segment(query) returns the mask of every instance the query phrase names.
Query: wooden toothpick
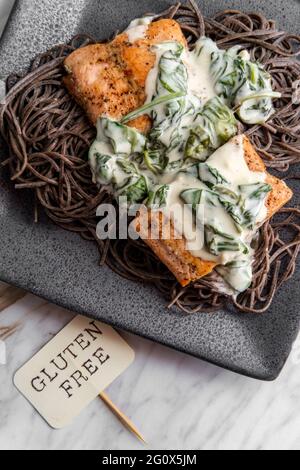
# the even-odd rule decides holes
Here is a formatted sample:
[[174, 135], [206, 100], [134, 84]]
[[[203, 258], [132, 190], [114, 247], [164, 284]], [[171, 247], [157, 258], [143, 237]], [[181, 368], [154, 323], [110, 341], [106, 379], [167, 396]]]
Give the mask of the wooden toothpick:
[[143, 444], [147, 445], [147, 444], [144, 438], [133, 423], [131, 421], [111, 400], [104, 391], [98, 395], [107, 406], [114, 414], [124, 426], [140, 440]]
[[0, 325], [0, 340], [3, 341], [4, 341], [14, 334], [19, 328], [21, 324], [20, 322], [16, 322], [16, 323], [7, 327], [1, 327]]

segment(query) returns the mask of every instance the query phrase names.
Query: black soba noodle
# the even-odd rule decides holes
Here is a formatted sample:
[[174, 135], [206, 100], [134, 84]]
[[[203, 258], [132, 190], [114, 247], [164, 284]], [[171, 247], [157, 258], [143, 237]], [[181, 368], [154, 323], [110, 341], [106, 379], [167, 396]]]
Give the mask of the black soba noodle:
[[[114, 271], [128, 279], [154, 284], [170, 303], [170, 307], [175, 305], [187, 313], [214, 311], [231, 302], [242, 312], [263, 313], [269, 308], [277, 291], [294, 273], [300, 248], [300, 210], [296, 208], [282, 209], [275, 219], [267, 222], [260, 229], [255, 256], [253, 285], [235, 301], [219, 293], [219, 279], [216, 272], [185, 288], [181, 288], [172, 275], [142, 241], [100, 241], [96, 235], [96, 208], [103, 203], [111, 202], [111, 197], [106, 189], [100, 189], [93, 184], [87, 157], [88, 149], [95, 136], [95, 130], [88, 121], [85, 115], [62, 85], [64, 58], [77, 48], [93, 43], [93, 39], [87, 36], [77, 36], [67, 45], [59, 46], [36, 58], [25, 76], [13, 75], [7, 80], [8, 94], [0, 110], [0, 130], [8, 149], [9, 156], [2, 166], [8, 166], [17, 189], [29, 189], [34, 191], [36, 203], [34, 210], [36, 222], [38, 217], [38, 207], [42, 207], [53, 222], [65, 229], [79, 233], [84, 239], [97, 241], [101, 258], [100, 265], [106, 264]], [[205, 34], [215, 40], [221, 48], [228, 48], [240, 43], [250, 51], [252, 59], [261, 62], [272, 75], [275, 89], [282, 93], [282, 98], [275, 103], [276, 113], [267, 124], [243, 129], [247, 133], [268, 167], [285, 172], [293, 165], [300, 163], [300, 92], [297, 98], [300, 74], [300, 63], [295, 59], [300, 53], [300, 37], [277, 30], [274, 22], [257, 13], [246, 14], [235, 10], [224, 11], [211, 18], [204, 18], [193, 0], [184, 5], [178, 4], [161, 15], [179, 21], [191, 48], [197, 39]]]

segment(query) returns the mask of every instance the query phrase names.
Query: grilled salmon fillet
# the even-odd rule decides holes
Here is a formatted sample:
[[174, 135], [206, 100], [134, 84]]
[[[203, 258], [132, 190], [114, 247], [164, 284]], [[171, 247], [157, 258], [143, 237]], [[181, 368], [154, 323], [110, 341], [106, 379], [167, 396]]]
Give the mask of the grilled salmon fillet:
[[293, 196], [293, 192], [286, 184], [283, 180], [277, 178], [266, 171], [266, 167], [263, 161], [254, 148], [249, 140], [245, 135], [243, 144], [244, 146], [244, 153], [245, 159], [250, 170], [254, 172], [266, 172], [266, 183], [270, 185], [273, 189], [269, 194], [267, 199], [266, 204], [268, 211], [268, 215], [267, 220], [277, 213], [281, 208], [291, 200]]
[[[105, 115], [118, 120], [144, 104], [146, 99], [145, 87], [148, 74], [155, 64], [156, 54], [151, 50], [154, 45], [167, 41], [176, 41], [187, 47], [186, 40], [178, 23], [170, 19], [162, 19], [149, 25], [144, 39], [139, 39], [131, 43], [126, 32], [119, 35], [110, 43], [90, 45], [77, 50], [67, 57], [64, 63], [68, 75], [64, 79], [65, 86], [86, 112], [91, 122], [95, 125], [99, 115]], [[138, 118], [128, 124], [142, 132], [147, 132], [151, 126], [151, 119], [146, 115]]]
[[[139, 215], [135, 221], [135, 229], [140, 236], [156, 255], [168, 268], [175, 276], [182, 286], [186, 286], [192, 282], [201, 278], [212, 272], [216, 265], [215, 263], [203, 260], [194, 256], [187, 248], [187, 243], [185, 239], [176, 236], [176, 231], [173, 222], [168, 219], [162, 212], [156, 211], [151, 213], [151, 211], [145, 209], [140, 211]], [[164, 226], [167, 226], [167, 230], [170, 230], [170, 239], [166, 240], [162, 235], [165, 231]], [[150, 239], [151, 233], [158, 234], [158, 239]]]
[[[185, 239], [177, 239], [175, 229], [173, 225], [163, 213], [159, 212], [153, 212], [142, 210], [134, 223], [137, 231], [141, 237], [157, 256], [169, 269], [175, 276], [182, 286], [186, 286], [212, 272], [217, 265], [213, 262], [202, 260], [193, 256], [191, 252], [187, 250], [187, 243]], [[292, 190], [281, 180], [267, 173], [265, 164], [252, 145], [247, 137], [244, 137], [244, 156], [250, 170], [254, 172], [266, 172], [266, 181], [273, 189], [269, 194], [266, 203], [268, 214], [267, 220], [277, 212], [292, 198], [293, 194]], [[150, 233], [158, 233], [162, 235], [164, 224], [171, 225], [170, 239], [166, 240], [161, 237], [157, 241], [150, 238]], [[159, 228], [157, 232], [151, 232], [153, 225]]]

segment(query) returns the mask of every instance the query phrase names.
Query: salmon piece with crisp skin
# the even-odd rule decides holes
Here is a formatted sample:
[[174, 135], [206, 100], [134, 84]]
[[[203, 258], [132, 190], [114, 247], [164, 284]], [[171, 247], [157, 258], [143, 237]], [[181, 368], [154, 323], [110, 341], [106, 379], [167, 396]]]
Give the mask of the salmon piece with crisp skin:
[[[178, 240], [173, 223], [161, 212], [154, 212], [143, 210], [139, 215], [135, 221], [135, 226], [136, 230], [144, 241], [154, 252], [157, 256], [169, 269], [174, 275], [183, 287], [203, 277], [212, 272], [217, 265], [214, 262], [203, 260], [194, 256], [187, 248], [187, 242], [184, 238]], [[247, 137], [244, 137], [244, 157], [250, 170], [254, 172], [266, 172], [266, 182], [273, 188], [269, 194], [266, 201], [266, 205], [268, 212], [267, 220], [279, 211], [293, 196], [292, 190], [287, 186], [285, 182], [267, 173], [265, 164], [252, 145]], [[162, 238], [163, 231], [165, 225], [171, 224], [170, 239], [166, 240]], [[150, 233], [159, 233], [159, 239], [151, 239]]]
[[[65, 86], [86, 112], [91, 122], [95, 124], [99, 116], [104, 115], [119, 120], [145, 103], [146, 97], [145, 87], [148, 74], [155, 64], [156, 56], [152, 49], [153, 46], [166, 41], [177, 41], [186, 47], [187, 43], [179, 24], [175, 21], [170, 19], [163, 19], [150, 24], [143, 39], [139, 39], [131, 43], [126, 32], [119, 35], [111, 42], [106, 44], [97, 44], [84, 47], [75, 51], [67, 57], [64, 63], [68, 75], [64, 79]], [[151, 128], [151, 121], [149, 117], [144, 115], [127, 124], [145, 133]]]
[[[162, 212], [143, 209], [134, 222], [136, 231], [145, 242], [162, 262], [174, 275], [183, 287], [211, 273], [216, 266], [216, 263], [207, 261], [194, 256], [187, 248], [187, 241], [176, 234], [176, 230], [173, 223]], [[166, 233], [166, 229], [170, 235], [169, 239], [163, 238], [163, 234]], [[150, 238], [152, 233], [158, 234], [157, 239]]]

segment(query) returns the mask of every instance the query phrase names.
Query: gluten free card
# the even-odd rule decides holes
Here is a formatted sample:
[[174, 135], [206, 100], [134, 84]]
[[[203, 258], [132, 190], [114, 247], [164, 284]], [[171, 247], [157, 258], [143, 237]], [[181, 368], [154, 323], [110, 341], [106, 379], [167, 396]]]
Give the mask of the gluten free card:
[[69, 324], [51, 341], [24, 366], [17, 372], [14, 378], [15, 385], [19, 390], [31, 403], [49, 424], [56, 429], [60, 429], [71, 423], [74, 418], [94, 399], [104, 390], [120, 375], [127, 369], [134, 359], [134, 352], [114, 329], [100, 322], [91, 320], [81, 316], [78, 316]]

